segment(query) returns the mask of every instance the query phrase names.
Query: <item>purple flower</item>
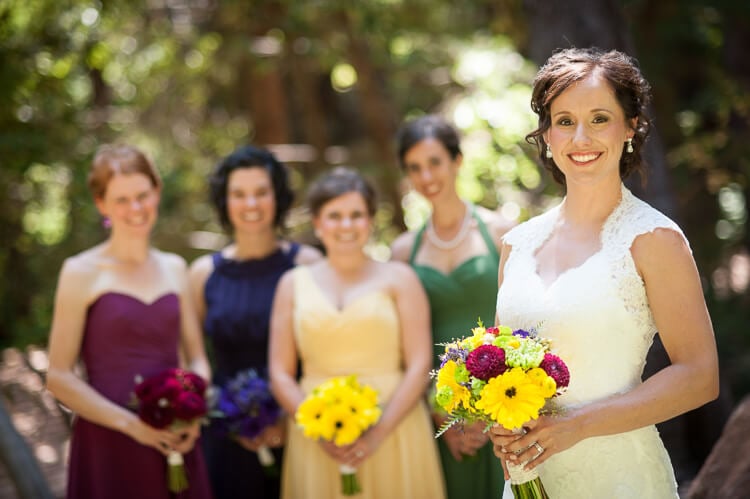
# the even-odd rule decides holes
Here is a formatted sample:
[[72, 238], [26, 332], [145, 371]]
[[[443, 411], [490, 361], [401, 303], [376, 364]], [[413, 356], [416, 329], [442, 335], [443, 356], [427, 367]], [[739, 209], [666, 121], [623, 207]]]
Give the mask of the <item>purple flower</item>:
[[558, 388], [563, 388], [569, 386], [570, 374], [567, 366], [562, 359], [555, 355], [548, 353], [546, 353], [539, 367], [543, 369], [547, 374], [549, 376], [553, 378]]
[[505, 354], [504, 350], [493, 345], [481, 345], [472, 351], [468, 356], [466, 360], [466, 367], [472, 376], [482, 380], [486, 381], [505, 372], [507, 368], [505, 361]]
[[531, 334], [527, 331], [522, 329], [518, 329], [512, 332], [513, 335], [518, 337], [525, 338], [529, 337], [530, 335]]
[[460, 364], [465, 363], [468, 356], [468, 350], [459, 348], [450, 347], [447, 352], [441, 355], [440, 356], [441, 363], [440, 367], [442, 368], [448, 361], [452, 360]]
[[251, 438], [258, 436], [265, 428], [276, 423], [282, 411], [271, 394], [267, 381], [261, 377], [253, 370], [246, 370], [239, 373], [227, 383], [223, 389], [214, 408], [214, 412], [219, 414], [213, 424], [223, 433]]

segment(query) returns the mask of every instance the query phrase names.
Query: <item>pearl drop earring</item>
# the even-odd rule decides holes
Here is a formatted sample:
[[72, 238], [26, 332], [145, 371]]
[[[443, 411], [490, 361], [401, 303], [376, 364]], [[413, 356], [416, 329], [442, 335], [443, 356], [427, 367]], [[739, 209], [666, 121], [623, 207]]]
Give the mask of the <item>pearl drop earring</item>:
[[628, 138], [626, 142], [627, 142], [626, 151], [628, 153], [633, 153], [634, 149], [633, 150], [632, 140], [633, 140], [632, 138]]
[[551, 159], [553, 156], [552, 151], [548, 143], [547, 145], [545, 154], [546, 158]]

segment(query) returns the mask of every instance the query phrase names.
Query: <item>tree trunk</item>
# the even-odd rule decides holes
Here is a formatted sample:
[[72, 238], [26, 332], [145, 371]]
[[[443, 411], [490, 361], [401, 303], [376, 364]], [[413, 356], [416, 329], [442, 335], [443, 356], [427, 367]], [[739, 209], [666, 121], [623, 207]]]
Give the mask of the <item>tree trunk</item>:
[[317, 175], [325, 165], [324, 154], [329, 142], [327, 131], [327, 117], [322, 105], [319, 89], [321, 73], [315, 60], [310, 56], [296, 53], [291, 49], [294, 41], [291, 42], [286, 55], [290, 67], [292, 84], [299, 108], [298, 116], [301, 120], [301, 132], [303, 136], [303, 141], [311, 145], [316, 150], [316, 156], [311, 165], [312, 169], [308, 178]]
[[364, 123], [374, 144], [376, 159], [382, 167], [380, 177], [381, 181], [380, 190], [382, 197], [391, 203], [393, 208], [393, 224], [401, 231], [406, 229], [404, 221], [400, 189], [401, 173], [397, 166], [393, 142], [396, 132], [396, 121], [391, 103], [385, 96], [378, 77], [378, 71], [371, 58], [369, 49], [359, 30], [353, 25], [350, 16], [345, 13], [341, 16], [344, 20], [349, 40], [349, 55], [352, 64], [357, 72], [357, 87], [360, 93], [360, 98], [363, 114]]
[[284, 144], [289, 142], [290, 135], [287, 114], [287, 106], [286, 93], [279, 66], [280, 62], [278, 57], [274, 56], [255, 61], [248, 61], [244, 68], [241, 84], [243, 93], [247, 96], [247, 105], [255, 134], [252, 141], [262, 146], [272, 144]]
[[15, 485], [20, 498], [25, 499], [53, 499], [54, 497], [33, 455], [26, 442], [13, 425], [2, 399], [0, 397], [0, 457]]

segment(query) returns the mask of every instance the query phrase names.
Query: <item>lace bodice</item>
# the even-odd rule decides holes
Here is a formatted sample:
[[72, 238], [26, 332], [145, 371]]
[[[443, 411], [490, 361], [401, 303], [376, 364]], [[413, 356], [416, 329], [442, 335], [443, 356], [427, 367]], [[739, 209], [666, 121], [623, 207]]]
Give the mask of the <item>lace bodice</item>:
[[[637, 236], [662, 228], [682, 232], [674, 222], [636, 197], [623, 185], [621, 201], [605, 221], [600, 236], [601, 248], [581, 264], [562, 273], [547, 286], [537, 272], [536, 252], [550, 236], [560, 213], [559, 206], [509, 231], [503, 239], [512, 248], [503, 271], [504, 277], [497, 299], [497, 312], [500, 323], [515, 328], [537, 328], [542, 336], [551, 340], [552, 350], [565, 360], [572, 374], [569, 389], [555, 401], [560, 407], [569, 407], [628, 391], [640, 383], [647, 353], [656, 332], [656, 328], [643, 281], [637, 271], [630, 249]], [[649, 427], [624, 434], [584, 440], [569, 450], [555, 456], [542, 466], [542, 479], [551, 481], [550, 497], [671, 497], [674, 491], [674, 480], [668, 458], [654, 428]], [[631, 474], [661, 493], [644, 491], [644, 495], [612, 494], [614, 486], [632, 489]], [[596, 468], [590, 474], [586, 472], [587, 461]], [[605, 496], [595, 496], [596, 489]], [[603, 465], [602, 460], [613, 463]], [[580, 482], [571, 476], [581, 477]]]

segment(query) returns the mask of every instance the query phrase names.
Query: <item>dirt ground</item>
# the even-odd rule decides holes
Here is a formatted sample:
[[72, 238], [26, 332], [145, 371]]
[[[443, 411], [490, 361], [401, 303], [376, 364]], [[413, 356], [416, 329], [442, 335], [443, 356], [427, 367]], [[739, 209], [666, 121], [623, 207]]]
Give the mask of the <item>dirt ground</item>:
[[[46, 371], [47, 363], [46, 351], [39, 349], [30, 349], [23, 353], [15, 349], [6, 349], [0, 353], [0, 394], [16, 428], [26, 441], [36, 458], [53, 494], [62, 499], [65, 493], [67, 448], [69, 440], [69, 424], [66, 416], [49, 393], [44, 390], [42, 379], [38, 373]], [[0, 499], [16, 499], [18, 495], [5, 467], [0, 464]]]

